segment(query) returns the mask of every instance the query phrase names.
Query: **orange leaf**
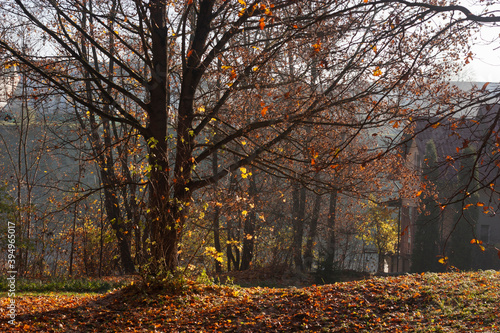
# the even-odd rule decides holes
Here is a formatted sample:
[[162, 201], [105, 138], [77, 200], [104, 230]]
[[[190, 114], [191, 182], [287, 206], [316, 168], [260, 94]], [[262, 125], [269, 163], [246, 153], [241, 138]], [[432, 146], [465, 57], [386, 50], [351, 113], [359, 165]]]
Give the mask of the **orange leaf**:
[[263, 108], [261, 111], [261, 115], [264, 116], [265, 116], [268, 110], [268, 106], [264, 107]]
[[187, 57], [189, 58], [193, 52], [193, 50], [191, 50], [187, 53]]
[[440, 124], [439, 122], [437, 123], [432, 125], [431, 127], [434, 128], [436, 128], [441, 125]]
[[236, 78], [237, 76], [236, 72], [233, 68], [231, 71], [231, 75], [229, 79], [230, 80], [232, 80]]
[[260, 30], [263, 30], [265, 26], [265, 18], [263, 17], [259, 20], [259, 24]]
[[481, 90], [483, 93], [485, 91], [487, 87], [490, 83], [491, 82], [486, 82], [483, 86]]
[[478, 201], [477, 206], [480, 207], [484, 206], [484, 203], [480, 202], [479, 203]]
[[401, 236], [404, 236], [409, 226], [406, 226], [402, 232], [401, 231]]
[[381, 76], [382, 74], [382, 72], [378, 66], [377, 66], [373, 73], [374, 76]]
[[423, 191], [421, 190], [419, 191], [418, 191], [416, 195], [417, 197], [421, 195]]
[[193, 2], [193, 0], [188, 0], [187, 5], [191, 5]]
[[478, 241], [476, 239], [472, 239], [470, 242], [470, 244], [474, 244]]
[[314, 52], [318, 53], [320, 51], [321, 47], [321, 43], [319, 42], [317, 43], [312, 45], [312, 46], [314, 50]]

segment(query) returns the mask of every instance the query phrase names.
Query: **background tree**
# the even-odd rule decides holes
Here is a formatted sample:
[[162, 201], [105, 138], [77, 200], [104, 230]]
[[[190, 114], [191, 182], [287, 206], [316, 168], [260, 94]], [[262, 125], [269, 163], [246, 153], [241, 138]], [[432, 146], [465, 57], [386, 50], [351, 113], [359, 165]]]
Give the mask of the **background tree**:
[[385, 260], [386, 256], [395, 252], [398, 239], [398, 226], [394, 210], [388, 207], [378, 205], [370, 200], [368, 203], [368, 211], [365, 217], [365, 221], [361, 226], [360, 236], [367, 242], [376, 246], [378, 257], [377, 272], [384, 272]]
[[[438, 271], [442, 268], [438, 262], [440, 238], [440, 215], [441, 211], [439, 203], [437, 201], [437, 194], [432, 191], [422, 198], [422, 208], [416, 222], [416, 228], [411, 259], [411, 270], [415, 272]], [[439, 180], [440, 172], [438, 165], [436, 149], [434, 141], [429, 140], [426, 144], [422, 177], [427, 186], [434, 189]]]
[[472, 268], [472, 256], [474, 248], [471, 244], [471, 240], [475, 238], [475, 234], [476, 226], [480, 211], [477, 205], [479, 201], [479, 195], [477, 192], [478, 183], [477, 182], [478, 175], [475, 152], [473, 148], [467, 146], [462, 153], [464, 157], [461, 161], [461, 165], [457, 177], [457, 187], [463, 194], [463, 199], [457, 204], [458, 208], [455, 214], [454, 224], [449, 247], [447, 251], [449, 254], [449, 264], [461, 270], [468, 270]]

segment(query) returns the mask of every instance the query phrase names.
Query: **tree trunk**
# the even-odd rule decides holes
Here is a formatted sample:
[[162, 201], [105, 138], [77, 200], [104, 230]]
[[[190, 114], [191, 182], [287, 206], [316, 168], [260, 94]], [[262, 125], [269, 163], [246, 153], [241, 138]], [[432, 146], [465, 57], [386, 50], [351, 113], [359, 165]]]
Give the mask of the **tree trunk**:
[[[217, 253], [221, 253], [220, 234], [219, 218], [220, 216], [220, 208], [216, 205], [214, 209], [213, 229], [214, 241], [214, 246], [217, 252]], [[218, 158], [217, 151], [214, 151], [213, 155], [212, 164], [213, 175], [215, 176], [218, 171]], [[215, 259], [215, 269], [216, 273], [221, 273], [222, 269], [221, 262]], [[217, 199], [217, 182], [215, 182], [214, 187], [214, 195]]]
[[256, 202], [257, 191], [256, 187], [255, 178], [255, 172], [250, 179], [249, 193], [253, 203], [254, 207], [250, 213], [245, 217], [244, 226], [243, 245], [241, 263], [240, 270], [245, 270], [249, 269], [254, 253], [254, 244], [256, 217], [255, 207], [258, 206]]
[[329, 237], [328, 237], [326, 258], [325, 265], [325, 270], [328, 272], [333, 270], [335, 262], [336, 239], [336, 235], [335, 231], [336, 227], [336, 213], [337, 199], [338, 195], [337, 191], [333, 191], [330, 195], [329, 209], [328, 222]]
[[304, 260], [305, 268], [310, 271], [312, 268], [313, 259], [314, 259], [313, 255], [314, 241], [317, 235], [317, 228], [318, 224], [321, 205], [321, 195], [316, 195], [312, 214], [311, 219], [309, 226], [309, 230], [306, 243], [306, 248], [304, 254]]
[[304, 266], [302, 256], [303, 231], [304, 231], [305, 204], [306, 198], [306, 190], [299, 182], [294, 182], [292, 186], [292, 199], [293, 205], [292, 209], [293, 239], [292, 250], [294, 263], [296, 268], [301, 271], [304, 271]]

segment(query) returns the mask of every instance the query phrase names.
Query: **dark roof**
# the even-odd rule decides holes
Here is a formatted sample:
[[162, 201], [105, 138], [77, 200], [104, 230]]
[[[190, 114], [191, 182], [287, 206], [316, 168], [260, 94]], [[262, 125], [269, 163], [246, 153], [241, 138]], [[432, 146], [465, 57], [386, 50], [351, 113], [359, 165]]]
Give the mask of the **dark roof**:
[[[441, 176], [451, 180], [458, 172], [460, 165], [460, 160], [465, 158], [464, 154], [465, 148], [470, 147], [477, 151], [481, 150], [481, 155], [478, 162], [479, 166], [480, 178], [484, 180], [497, 178], [499, 168], [495, 164], [495, 160], [500, 160], [496, 155], [492, 154], [491, 144], [494, 144], [499, 141], [498, 136], [499, 124], [497, 120], [500, 110], [500, 105], [484, 105], [480, 107], [474, 117], [470, 118], [463, 117], [459, 118], [448, 118], [443, 120], [433, 117], [426, 119], [420, 119], [416, 121], [414, 131], [415, 137], [414, 139], [418, 149], [419, 154], [424, 155], [427, 142], [433, 140], [436, 147], [438, 162], [441, 166]], [[488, 139], [489, 145], [484, 145], [485, 139]]]

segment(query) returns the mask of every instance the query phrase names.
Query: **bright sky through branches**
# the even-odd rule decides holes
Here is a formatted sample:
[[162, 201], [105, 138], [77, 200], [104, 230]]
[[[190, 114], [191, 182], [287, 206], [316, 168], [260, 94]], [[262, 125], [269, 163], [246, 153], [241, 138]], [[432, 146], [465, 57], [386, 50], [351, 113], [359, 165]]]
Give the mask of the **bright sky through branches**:
[[[473, 59], [464, 69], [461, 80], [485, 82], [500, 82], [500, 24], [487, 24], [481, 28], [480, 32], [474, 35], [471, 41], [472, 45]], [[477, 5], [477, 1], [467, 0], [462, 0], [459, 4], [467, 7], [475, 14], [480, 14], [485, 6], [480, 3]], [[500, 3], [488, 6], [488, 12], [494, 12], [494, 16], [500, 16]], [[485, 0], [483, 3], [490, 2]]]

